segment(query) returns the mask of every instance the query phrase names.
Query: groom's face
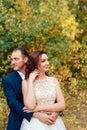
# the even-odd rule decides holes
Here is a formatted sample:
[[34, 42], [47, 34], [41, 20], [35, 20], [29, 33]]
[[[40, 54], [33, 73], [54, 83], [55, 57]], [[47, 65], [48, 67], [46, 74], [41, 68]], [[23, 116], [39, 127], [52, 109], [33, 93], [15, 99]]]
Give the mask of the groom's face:
[[20, 50], [15, 50], [17, 51], [13, 51], [11, 57], [11, 64], [14, 70], [22, 72], [23, 70], [24, 72], [25, 65], [27, 61], [25, 56], [22, 54]]

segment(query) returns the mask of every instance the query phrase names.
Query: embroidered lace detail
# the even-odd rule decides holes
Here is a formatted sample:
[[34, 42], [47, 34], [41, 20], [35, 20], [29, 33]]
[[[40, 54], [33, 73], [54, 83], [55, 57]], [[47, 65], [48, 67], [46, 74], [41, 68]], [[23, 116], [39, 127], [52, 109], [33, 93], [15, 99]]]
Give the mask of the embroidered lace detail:
[[36, 80], [34, 83], [35, 97], [36, 95], [37, 104], [40, 104], [38, 105], [43, 104], [53, 104], [55, 102], [56, 96], [56, 87], [54, 83], [54, 78], [50, 77], [47, 77], [46, 80]]

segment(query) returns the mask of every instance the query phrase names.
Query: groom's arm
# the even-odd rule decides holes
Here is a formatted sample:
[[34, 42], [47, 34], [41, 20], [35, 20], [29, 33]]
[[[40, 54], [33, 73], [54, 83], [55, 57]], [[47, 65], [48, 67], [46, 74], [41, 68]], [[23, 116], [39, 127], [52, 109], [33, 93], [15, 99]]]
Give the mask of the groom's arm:
[[19, 102], [20, 101], [18, 101], [13, 89], [12, 89], [11, 85], [7, 79], [5, 77], [4, 79], [3, 77], [2, 82], [4, 93], [6, 97], [7, 103], [10, 109], [15, 112], [20, 116], [23, 118], [26, 118], [29, 122], [31, 118], [33, 113], [31, 112], [32, 113], [27, 113], [23, 111], [24, 104]]

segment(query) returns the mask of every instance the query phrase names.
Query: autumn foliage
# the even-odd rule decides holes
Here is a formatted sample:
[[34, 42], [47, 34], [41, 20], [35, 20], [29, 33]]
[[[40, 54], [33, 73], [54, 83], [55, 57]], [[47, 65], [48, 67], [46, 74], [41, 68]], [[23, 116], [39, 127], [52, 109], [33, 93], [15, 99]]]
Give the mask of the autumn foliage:
[[[35, 50], [38, 49], [46, 51], [49, 57], [50, 62], [51, 66], [50, 67], [49, 74], [54, 75], [57, 77], [60, 82], [62, 88], [65, 96], [66, 93], [68, 97], [73, 97], [77, 98], [79, 93], [85, 90], [87, 90], [87, 16], [86, 18], [87, 12], [87, 1], [85, 0], [80, 1], [78, 0], [77, 1], [73, 0], [0, 0], [0, 87], [1, 85], [1, 81], [2, 77], [11, 71], [10, 60], [10, 55], [13, 49], [17, 47], [23, 47], [29, 50], [30, 53]], [[8, 113], [8, 109], [6, 106], [6, 104], [2, 88], [0, 88], [0, 95], [1, 99], [0, 104], [0, 115], [2, 116], [2, 120], [6, 122], [7, 115]], [[5, 126], [3, 122], [0, 129], [3, 130], [2, 126]], [[67, 100], [69, 98], [64, 98]], [[3, 108], [2, 106], [3, 103]]]

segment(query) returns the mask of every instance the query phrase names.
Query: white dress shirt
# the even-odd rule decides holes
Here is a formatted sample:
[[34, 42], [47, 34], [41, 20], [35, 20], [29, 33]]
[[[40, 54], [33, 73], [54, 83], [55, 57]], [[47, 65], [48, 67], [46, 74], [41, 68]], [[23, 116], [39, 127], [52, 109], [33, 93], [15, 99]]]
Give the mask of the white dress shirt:
[[21, 72], [18, 71], [18, 72], [22, 79], [23, 81], [25, 79], [25, 75]]

